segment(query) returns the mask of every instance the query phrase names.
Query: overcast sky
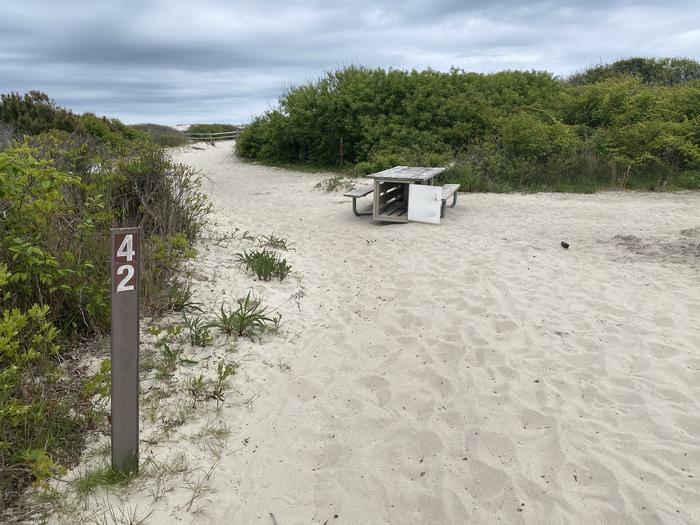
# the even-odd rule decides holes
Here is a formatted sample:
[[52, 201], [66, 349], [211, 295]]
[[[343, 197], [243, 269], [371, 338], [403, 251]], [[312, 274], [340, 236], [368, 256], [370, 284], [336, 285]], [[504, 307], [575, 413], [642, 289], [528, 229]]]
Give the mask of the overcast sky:
[[489, 72], [505, 69], [538, 69], [564, 76], [586, 66], [630, 56], [679, 56], [700, 59], [700, 0], [461, 0], [405, 1], [395, 0], [289, 1], [181, 0], [0, 0], [0, 92], [42, 90], [62, 105], [79, 112], [90, 111], [115, 117], [130, 123], [147, 121], [169, 124], [219, 121], [241, 123], [273, 106], [285, 87], [314, 79], [326, 71], [347, 65], [446, 70], [453, 66], [472, 71]]

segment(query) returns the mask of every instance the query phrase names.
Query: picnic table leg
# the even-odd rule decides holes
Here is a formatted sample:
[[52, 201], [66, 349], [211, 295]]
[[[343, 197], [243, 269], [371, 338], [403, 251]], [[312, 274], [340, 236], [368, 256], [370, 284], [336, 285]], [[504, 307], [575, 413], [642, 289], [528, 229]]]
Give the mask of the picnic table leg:
[[381, 185], [380, 179], [374, 179], [373, 206], [373, 219], [376, 219], [379, 214], [379, 196]]
[[[446, 204], [447, 199], [443, 199], [445, 200], [442, 200], [441, 209], [441, 218], [445, 218]], [[457, 200], [457, 191], [455, 191], [453, 195], [453, 200], [451, 204], [450, 203], [450, 208], [454, 208], [456, 206]]]
[[356, 202], [357, 198], [355, 197], [353, 197], [352, 201], [353, 213], [357, 216], [358, 216], [372, 215], [373, 214], [368, 212], [362, 213], [361, 213], [357, 211]]

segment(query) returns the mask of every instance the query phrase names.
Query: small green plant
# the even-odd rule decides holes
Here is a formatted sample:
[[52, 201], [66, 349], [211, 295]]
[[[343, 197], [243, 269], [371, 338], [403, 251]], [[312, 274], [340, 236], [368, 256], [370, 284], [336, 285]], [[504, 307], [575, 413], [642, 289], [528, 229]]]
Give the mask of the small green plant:
[[250, 291], [245, 297], [237, 299], [235, 307], [231, 308], [222, 304], [216, 320], [213, 325], [220, 329], [223, 333], [240, 337], [248, 337], [253, 338], [260, 333], [268, 329], [274, 322], [273, 318], [268, 316], [268, 308], [262, 304], [261, 299], [253, 296]]
[[227, 379], [235, 374], [238, 368], [238, 363], [227, 363], [220, 361], [217, 365], [217, 376], [214, 382], [213, 388], [210, 396], [217, 401], [217, 406], [224, 401], [225, 391], [228, 387], [228, 383]]
[[195, 293], [192, 289], [190, 283], [182, 283], [174, 279], [170, 286], [168, 294], [168, 308], [174, 311], [196, 310], [201, 312], [201, 303], [194, 301], [193, 298]]
[[173, 343], [177, 341], [182, 337], [182, 333], [185, 327], [184, 325], [175, 323], [161, 326], [153, 326], [148, 329], [148, 334], [158, 337], [154, 344], [155, 348], [160, 348], [164, 345]]
[[201, 317], [185, 317], [184, 319], [189, 335], [189, 341], [192, 346], [199, 347], [205, 347], [211, 344], [213, 340], [213, 337], [210, 332], [211, 324]]
[[186, 389], [192, 397], [194, 407], [199, 402], [205, 401], [208, 397], [207, 386], [207, 381], [202, 374], [196, 375], [198, 376], [188, 378], [185, 383]]
[[282, 280], [291, 272], [292, 266], [288, 264], [286, 258], [282, 259], [274, 252], [267, 249], [260, 250], [244, 251], [236, 256], [237, 261], [249, 271], [255, 274], [259, 280], [269, 281], [274, 278]]
[[176, 370], [178, 365], [187, 366], [193, 366], [199, 363], [197, 361], [185, 358], [182, 357], [182, 348], [172, 345], [169, 343], [163, 343], [160, 347], [160, 358], [156, 365], [157, 373], [156, 377], [160, 379], [170, 378]]
[[172, 374], [176, 369], [182, 352], [181, 348], [173, 347], [168, 343], [164, 343], [161, 347], [161, 367], [159, 367], [160, 375], [166, 377]]
[[292, 266], [287, 262], [286, 258], [284, 259], [278, 259], [275, 266], [275, 275], [279, 280], [283, 280], [292, 270]]
[[286, 238], [276, 236], [274, 233], [267, 235], [262, 235], [258, 237], [258, 242], [261, 247], [268, 247], [273, 249], [277, 249], [285, 251], [288, 251], [291, 245]]

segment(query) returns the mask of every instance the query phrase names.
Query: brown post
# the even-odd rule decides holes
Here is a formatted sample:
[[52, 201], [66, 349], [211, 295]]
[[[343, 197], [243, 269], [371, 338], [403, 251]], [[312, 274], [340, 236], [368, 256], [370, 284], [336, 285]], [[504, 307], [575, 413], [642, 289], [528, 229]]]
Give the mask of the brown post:
[[111, 408], [112, 466], [115, 470], [125, 473], [138, 472], [139, 460], [139, 281], [140, 228], [118, 228], [111, 230], [111, 368]]
[[340, 160], [340, 166], [344, 165], [343, 164], [344, 156], [344, 145], [343, 138], [341, 135], [340, 140], [339, 148]]

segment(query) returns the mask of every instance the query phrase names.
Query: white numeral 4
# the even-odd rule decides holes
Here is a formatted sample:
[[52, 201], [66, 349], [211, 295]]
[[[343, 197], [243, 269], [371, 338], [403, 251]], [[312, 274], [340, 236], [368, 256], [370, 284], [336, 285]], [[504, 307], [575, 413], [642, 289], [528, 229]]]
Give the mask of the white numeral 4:
[[131, 262], [134, 258], [135, 252], [133, 248], [133, 234], [126, 234], [117, 252], [116, 257], [125, 257], [127, 261]]

